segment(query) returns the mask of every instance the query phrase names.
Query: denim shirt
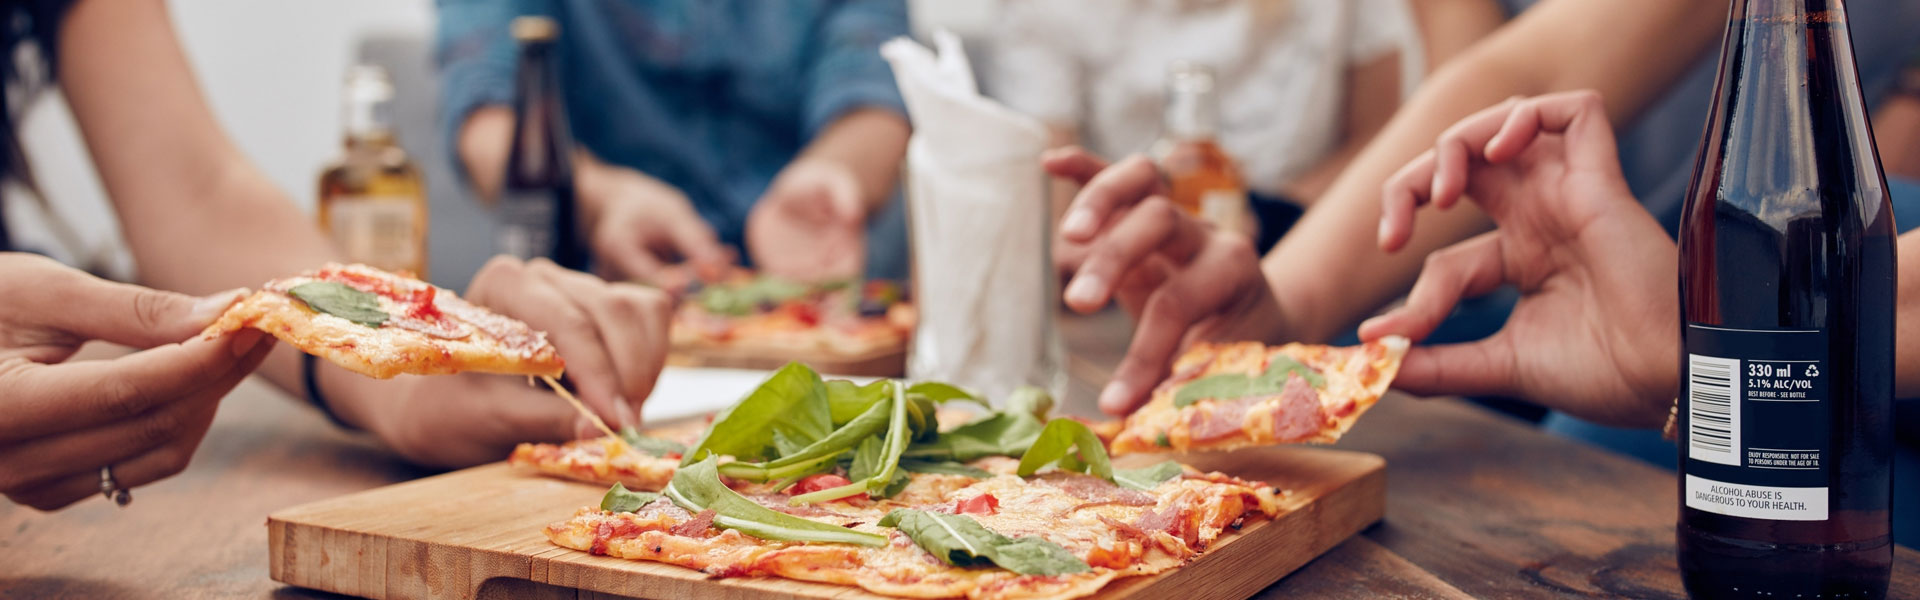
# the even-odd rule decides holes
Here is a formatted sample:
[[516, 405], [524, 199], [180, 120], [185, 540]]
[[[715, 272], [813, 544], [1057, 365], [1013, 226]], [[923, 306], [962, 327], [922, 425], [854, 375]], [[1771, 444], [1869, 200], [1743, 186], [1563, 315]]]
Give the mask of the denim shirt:
[[779, 171], [831, 122], [853, 109], [875, 107], [906, 114], [889, 68], [877, 52], [881, 42], [910, 33], [902, 0], [439, 0], [436, 56], [442, 73], [442, 114], [450, 148], [463, 121], [478, 107], [513, 103], [517, 47], [508, 30], [513, 17], [532, 13], [552, 16], [560, 26], [557, 47], [566, 109], [575, 140], [606, 163], [633, 168], [681, 189], [726, 243], [740, 246], [749, 210]]

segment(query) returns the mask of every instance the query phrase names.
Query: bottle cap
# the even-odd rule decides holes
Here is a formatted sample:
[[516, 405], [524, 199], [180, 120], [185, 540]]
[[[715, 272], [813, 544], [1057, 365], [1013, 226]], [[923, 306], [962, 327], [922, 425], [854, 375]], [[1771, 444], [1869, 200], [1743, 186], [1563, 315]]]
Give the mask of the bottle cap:
[[552, 18], [544, 16], [523, 16], [514, 18], [509, 27], [514, 38], [521, 42], [542, 42], [551, 41], [557, 37], [558, 25]]

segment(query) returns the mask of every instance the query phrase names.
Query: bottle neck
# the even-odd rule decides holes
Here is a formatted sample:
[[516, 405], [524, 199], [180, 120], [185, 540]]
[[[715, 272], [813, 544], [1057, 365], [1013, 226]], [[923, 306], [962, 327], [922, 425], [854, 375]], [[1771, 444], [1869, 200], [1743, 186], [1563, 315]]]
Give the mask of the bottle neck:
[[545, 183], [556, 183], [571, 179], [571, 151], [573, 144], [561, 96], [560, 77], [552, 57], [553, 45], [550, 41], [524, 41], [521, 46], [516, 77], [515, 128], [507, 175], [509, 185]]
[[1211, 88], [1198, 88], [1194, 86], [1182, 86], [1177, 82], [1169, 87], [1163, 123], [1167, 137], [1176, 140], [1209, 140], [1216, 138], [1218, 127], [1218, 111], [1217, 102]]

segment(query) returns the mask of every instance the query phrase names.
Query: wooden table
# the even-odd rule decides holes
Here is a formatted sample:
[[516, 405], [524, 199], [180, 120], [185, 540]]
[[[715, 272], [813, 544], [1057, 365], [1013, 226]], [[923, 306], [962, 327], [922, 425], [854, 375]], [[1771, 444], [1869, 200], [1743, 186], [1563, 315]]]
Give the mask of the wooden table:
[[[1671, 474], [1585, 445], [1552, 436], [1455, 400], [1419, 400], [1395, 394], [1381, 402], [1339, 447], [1378, 453], [1389, 461], [1388, 518], [1266, 590], [1264, 598], [1529, 598], [1533, 597], [1682, 598], [1672, 550], [1677, 481]], [[256, 380], [230, 396], [190, 468], [179, 476], [135, 490], [136, 501], [122, 511], [95, 499], [51, 515], [0, 503], [0, 598], [225, 597], [317, 598], [333, 595], [280, 585], [267, 577], [266, 514], [278, 509], [426, 475], [398, 461], [367, 440], [334, 431], [323, 420]], [[1069, 405], [1085, 407], [1121, 351], [1128, 332], [1123, 316], [1104, 315], [1062, 323], [1071, 348]], [[1902, 549], [1897, 556], [1893, 598], [1920, 598], [1920, 553]]]

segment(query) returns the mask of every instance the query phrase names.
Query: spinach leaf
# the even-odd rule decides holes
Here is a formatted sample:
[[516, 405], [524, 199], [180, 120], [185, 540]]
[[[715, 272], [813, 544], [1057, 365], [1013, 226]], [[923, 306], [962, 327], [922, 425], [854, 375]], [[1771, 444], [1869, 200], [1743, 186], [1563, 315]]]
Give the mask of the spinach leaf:
[[877, 380], [863, 386], [844, 380], [830, 380], [825, 382], [830, 410], [831, 419], [834, 425], [844, 424], [867, 410], [873, 405], [887, 400], [889, 380]]
[[377, 296], [340, 283], [328, 281], [318, 281], [301, 284], [288, 290], [289, 295], [300, 300], [315, 311], [335, 316], [365, 326], [378, 328], [391, 317], [381, 306]]
[[1324, 389], [1326, 382], [1324, 375], [1286, 355], [1275, 355], [1270, 360], [1266, 370], [1256, 377], [1240, 374], [1223, 374], [1208, 376], [1186, 383], [1175, 393], [1174, 406], [1183, 408], [1204, 399], [1226, 400], [1256, 396], [1265, 396], [1281, 393], [1290, 376], [1299, 376], [1315, 388]]
[[877, 442], [875, 435], [886, 427], [891, 416], [889, 404], [876, 404], [862, 414], [825, 437], [803, 448], [785, 454], [779, 458], [764, 462], [730, 462], [717, 467], [721, 473], [733, 478], [754, 481], [764, 481], [801, 476], [819, 471], [835, 462], [839, 456], [868, 442]]
[[883, 453], [884, 441], [878, 437], [869, 437], [860, 443], [848, 468], [848, 478], [853, 481], [861, 481], [870, 479], [882, 470], [880, 463], [883, 459]]
[[1107, 453], [1099, 438], [1085, 425], [1071, 419], [1057, 418], [1048, 422], [1038, 437], [1023, 455], [1017, 469], [1017, 474], [1022, 477], [1030, 476], [1046, 465], [1058, 463], [1062, 469], [1085, 472], [1109, 481], [1114, 481], [1114, 473]]
[[[836, 499], [863, 490], [872, 498], [882, 498], [898, 491], [903, 485], [898, 481], [899, 461], [912, 436], [912, 424], [909, 419], [909, 401], [905, 394], [905, 386], [890, 381], [893, 397], [886, 405], [890, 412], [885, 435], [880, 440], [879, 451], [866, 450], [870, 457], [863, 461], [858, 450], [850, 473], [852, 482], [847, 485], [812, 492], [792, 497], [789, 502], [795, 505], [808, 504]], [[853, 470], [862, 470], [857, 475]], [[864, 445], [872, 442], [860, 442]]]
[[806, 519], [771, 510], [738, 494], [722, 483], [716, 466], [717, 458], [710, 456], [692, 464], [679, 467], [663, 494], [679, 507], [695, 513], [708, 509], [716, 511], [715, 526], [738, 530], [743, 533], [766, 540], [846, 543], [877, 547], [884, 546], [887, 540], [885, 536]]
[[662, 494], [656, 493], [631, 491], [627, 489], [620, 483], [615, 483], [612, 487], [603, 497], [600, 507], [603, 510], [614, 512], [635, 512], [640, 508], [661, 498]]
[[919, 382], [908, 387], [907, 393], [911, 395], [920, 395], [937, 404], [942, 404], [952, 401], [962, 401], [974, 403], [984, 408], [991, 410], [991, 405], [984, 400], [956, 386], [938, 382]]
[[1182, 474], [1184, 470], [1179, 463], [1170, 460], [1152, 466], [1130, 469], [1114, 469], [1114, 482], [1122, 486], [1144, 491], [1150, 491], [1154, 489], [1160, 484]]
[[995, 476], [992, 472], [955, 461], [933, 461], [909, 458], [903, 458], [900, 462], [901, 469], [915, 473], [961, 475], [977, 479], [986, 479]]
[[1018, 456], [1034, 443], [1044, 425], [1044, 421], [1053, 404], [1052, 397], [1037, 387], [1024, 387], [1017, 390], [1009, 397], [1006, 409], [940, 434], [937, 439], [912, 445], [902, 456], [931, 460], [969, 461], [987, 456]]
[[741, 460], [758, 460], [772, 458], [766, 450], [775, 444], [774, 432], [778, 431], [792, 444], [810, 444], [828, 435], [832, 429], [825, 385], [812, 369], [796, 362], [787, 364], [740, 401], [719, 414], [703, 436], [685, 455], [682, 465], [690, 464], [709, 454], [733, 456]]
[[642, 434], [632, 426], [624, 426], [619, 431], [619, 436], [630, 447], [656, 457], [664, 457], [669, 454], [684, 454], [687, 449], [685, 445], [675, 441], [647, 436]]
[[910, 509], [895, 509], [878, 522], [881, 526], [896, 527], [918, 546], [950, 565], [962, 567], [982, 566], [989, 563], [1019, 574], [1052, 576], [1090, 571], [1090, 566], [1060, 546], [1041, 538], [1032, 536], [1013, 539], [987, 529], [969, 516], [943, 514]]

